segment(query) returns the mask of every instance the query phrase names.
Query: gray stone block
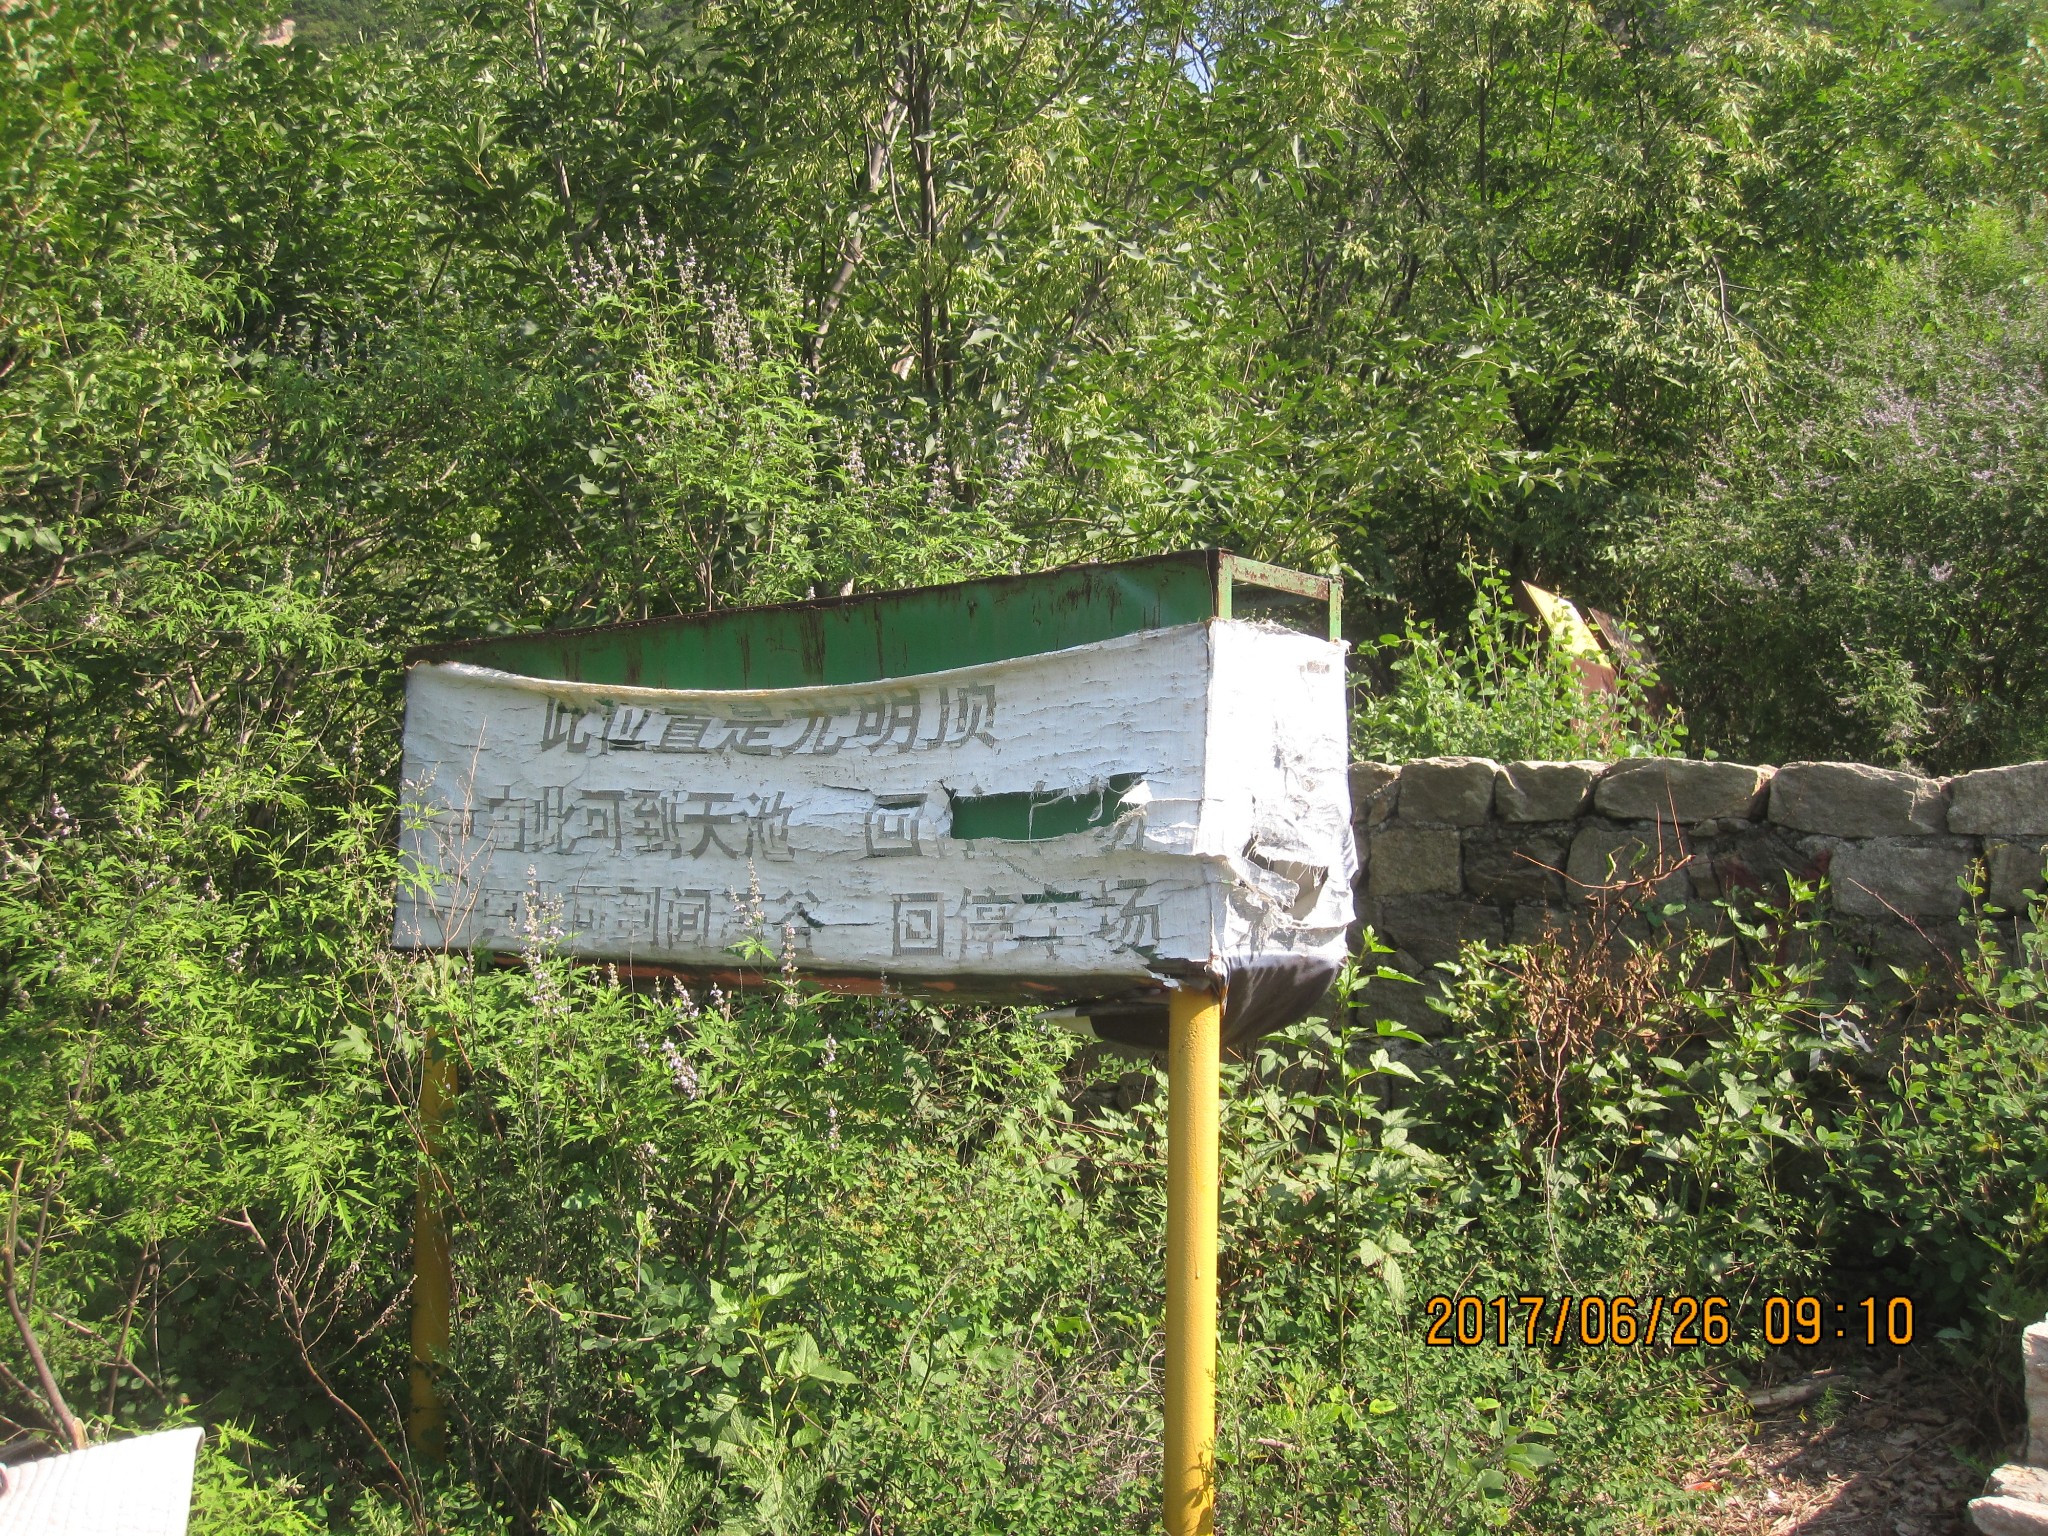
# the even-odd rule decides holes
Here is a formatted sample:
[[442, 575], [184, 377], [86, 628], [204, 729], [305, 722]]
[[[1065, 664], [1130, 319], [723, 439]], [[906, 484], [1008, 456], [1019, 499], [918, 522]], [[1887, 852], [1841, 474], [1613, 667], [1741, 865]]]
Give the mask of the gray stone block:
[[1479, 942], [1498, 946], [1506, 937], [1500, 913], [1493, 907], [1446, 897], [1423, 897], [1386, 911], [1386, 937], [1426, 967], [1457, 958], [1462, 943]]
[[1882, 968], [1895, 965], [1910, 972], [1952, 960], [1963, 930], [1951, 919], [1932, 918], [1868, 917], [1837, 911], [1832, 926], [1834, 943], [1864, 956], [1868, 966]]
[[[1723, 820], [1687, 828], [1683, 839], [1687, 848], [1712, 859], [1712, 876], [1722, 895], [1782, 893], [1784, 876], [1788, 870], [1818, 876], [1814, 855], [1801, 849], [1801, 842], [1810, 840], [1768, 823]], [[1676, 840], [1673, 831], [1665, 829], [1666, 840]], [[1830, 857], [1836, 843], [1824, 842]], [[1706, 871], [1693, 871], [1703, 879]]]
[[1387, 1019], [1426, 1037], [1433, 1038], [1444, 1033], [1447, 1022], [1443, 1013], [1431, 1006], [1431, 999], [1442, 995], [1441, 976], [1428, 974], [1426, 966], [1413, 982], [1375, 978], [1368, 982], [1355, 997], [1354, 1014], [1361, 1022], [1372, 1023]]
[[1694, 839], [1723, 838], [1733, 838], [1753, 833], [1769, 823], [1745, 818], [1712, 818], [1690, 825]]
[[1463, 826], [1482, 824], [1490, 818], [1497, 765], [1491, 758], [1442, 757], [1416, 760], [1402, 765], [1399, 812], [1404, 821]]
[[1457, 892], [1461, 887], [1460, 836], [1454, 828], [1394, 826], [1380, 829], [1370, 838], [1368, 889], [1375, 902], [1395, 897]]
[[1663, 870], [1652, 895], [1661, 900], [1685, 900], [1692, 892], [1685, 870], [1687, 855], [1674, 841], [1662, 848], [1635, 832], [1601, 826], [1587, 826], [1573, 840], [1565, 868], [1573, 899], [1588, 900], [1596, 890], [1642, 879]]
[[1970, 868], [1972, 851], [1965, 845], [1949, 840], [1910, 840], [1876, 839], [1845, 844], [1835, 852], [1830, 869], [1835, 910], [1867, 917], [1887, 916], [1955, 918], [1965, 901], [1956, 881]]
[[1350, 764], [1349, 785], [1354, 826], [1376, 826], [1392, 814], [1397, 795], [1400, 769], [1397, 765], [1366, 761]]
[[1536, 944], [1561, 935], [1568, 930], [1567, 916], [1548, 904], [1537, 902], [1518, 902], [1513, 909], [1509, 932], [1510, 941], [1519, 944]]
[[1373, 900], [1362, 883], [1355, 894], [1353, 931], [1355, 936], [1361, 930], [1369, 928], [1377, 932], [1380, 926], [1382, 915], [1380, 904]]
[[1463, 851], [1463, 880], [1465, 892], [1477, 899], [1496, 902], [1540, 901], [1562, 897], [1567, 844], [1561, 837], [1467, 834]]
[[1772, 769], [1725, 762], [1669, 758], [1631, 759], [1614, 764], [1599, 779], [1594, 788], [1594, 805], [1603, 814], [1621, 819], [1674, 821], [1685, 825], [1721, 818], [1752, 819], [1760, 812]]
[[1726, 914], [1711, 902], [1695, 900], [1683, 903], [1677, 911], [1668, 910], [1672, 904], [1668, 903], [1657, 914], [1659, 922], [1669, 930], [1681, 933], [1696, 930], [1711, 933], [1721, 931], [1726, 923]]
[[1797, 830], [1848, 837], [1889, 837], [1939, 834], [1947, 830], [1947, 796], [1944, 782], [1912, 774], [1854, 763], [1798, 762], [1779, 767], [1769, 790], [1769, 820]]
[[1510, 822], [1560, 821], [1575, 817], [1583, 811], [1594, 780], [1606, 765], [1593, 759], [1547, 762], [1517, 761], [1500, 768], [1495, 780], [1494, 804], [1497, 815]]
[[1951, 800], [1948, 817], [1948, 830], [1962, 834], [2048, 834], [2048, 761], [1980, 770], [1950, 780]]
[[1984, 1536], [2048, 1536], [2048, 1506], [2031, 1500], [2002, 1496], [1987, 1496], [1970, 1501], [1968, 1510], [1973, 1526]]
[[2048, 875], [2044, 875], [2044, 867], [2048, 867], [2048, 841], [2031, 839], [2023, 842], [1995, 844], [1989, 848], [1987, 856], [1987, 900], [2009, 912], [2020, 913], [2026, 910], [2027, 892], [2048, 893]]

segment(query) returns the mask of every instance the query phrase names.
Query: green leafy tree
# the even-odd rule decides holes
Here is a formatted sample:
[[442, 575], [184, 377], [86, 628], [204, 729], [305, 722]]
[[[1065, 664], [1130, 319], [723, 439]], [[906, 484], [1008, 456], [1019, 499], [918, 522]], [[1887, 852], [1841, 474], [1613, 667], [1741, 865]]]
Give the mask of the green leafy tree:
[[2048, 319], [2037, 280], [2043, 265], [2037, 240], [1989, 213], [1959, 228], [1923, 255], [1897, 263], [1837, 315], [1821, 358], [1787, 380], [1785, 395], [1759, 427], [1738, 433], [1642, 547], [1639, 602], [1665, 616], [1669, 672], [1702, 734], [1726, 752], [1766, 760], [1835, 756], [1918, 764], [1938, 773], [2047, 755], [2048, 663], [2035, 639], [2048, 594], [2048, 510], [2042, 502]]

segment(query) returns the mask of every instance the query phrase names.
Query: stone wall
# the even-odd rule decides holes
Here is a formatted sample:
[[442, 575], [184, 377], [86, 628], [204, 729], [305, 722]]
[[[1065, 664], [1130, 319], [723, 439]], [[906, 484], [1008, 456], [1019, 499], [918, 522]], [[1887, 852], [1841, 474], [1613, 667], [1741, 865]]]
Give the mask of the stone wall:
[[2022, 1336], [2022, 1366], [2029, 1430], [2018, 1461], [2000, 1466], [1991, 1473], [1984, 1496], [1972, 1501], [1968, 1510], [1976, 1530], [1987, 1536], [2048, 1536], [2048, 1321], [2028, 1325]]
[[[1395, 949], [1395, 967], [1421, 977], [1468, 941], [1526, 941], [1566, 922], [1602, 889], [1633, 881], [1655, 911], [1680, 925], [1723, 922], [1718, 898], [1784, 900], [1788, 877], [1829, 881], [1830, 937], [1848, 959], [1916, 965], [1953, 952], [1963, 939], [1961, 878], [1980, 871], [1986, 900], [2014, 912], [2025, 908], [2023, 892], [2042, 888], [2048, 853], [2048, 761], [1991, 769], [1943, 780], [1849, 763], [1795, 763], [1776, 768], [1680, 759], [1500, 763], [1480, 758], [1434, 758], [1399, 764], [1359, 763], [1350, 772], [1360, 856], [1358, 917]], [[1383, 983], [1369, 1004], [1421, 1025], [1433, 1021], [1418, 988]]]

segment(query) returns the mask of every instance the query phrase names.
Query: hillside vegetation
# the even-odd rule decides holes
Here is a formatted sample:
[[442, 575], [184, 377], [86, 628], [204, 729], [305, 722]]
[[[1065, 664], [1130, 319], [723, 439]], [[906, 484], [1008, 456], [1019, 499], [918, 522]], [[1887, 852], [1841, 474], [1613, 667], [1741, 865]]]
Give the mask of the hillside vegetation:
[[[918, 1004], [640, 992], [556, 958], [545, 930], [510, 970], [389, 951], [402, 655], [415, 643], [906, 584], [1212, 543], [1345, 578], [1366, 749], [1573, 750], [1576, 715], [1498, 597], [1506, 576], [1537, 579], [1644, 624], [1686, 715], [1637, 742], [1767, 761], [1834, 754], [1946, 772], [2048, 754], [2048, 256], [2036, 205], [2048, 159], [2048, 74], [2028, 4], [1841, 3], [831, 4], [324, 3], [276, 47], [277, 9], [228, 0], [0, 0], [0, 1177], [17, 1298], [68, 1406], [97, 1433], [204, 1421], [203, 1531], [1090, 1531], [1145, 1528], [1155, 1467], [1161, 1106], [1150, 1070], [1088, 1056], [1028, 1019]], [[1815, 910], [1802, 892], [1719, 948], [1661, 932], [1619, 958], [1559, 943], [1467, 957], [1438, 1047], [1333, 1011], [1228, 1078], [1223, 1500], [1231, 1531], [1687, 1530], [1686, 1457], [1729, 1436], [1727, 1390], [1762, 1349], [1427, 1348], [1421, 1303], [1432, 1293], [1719, 1293], [1746, 1319], [1771, 1290], [1911, 1290], [1925, 1343], [1970, 1365], [1995, 1415], [2013, 1323], [2048, 1304], [2045, 958], [2002, 929], [1961, 977], [1881, 976], [1843, 995], [1806, 961]], [[429, 1034], [460, 1051], [462, 1088], [445, 1154], [459, 1287], [448, 1461], [415, 1462], [402, 1437], [419, 1063]], [[58, 1429], [22, 1332], [0, 1324], [0, 1440]]]

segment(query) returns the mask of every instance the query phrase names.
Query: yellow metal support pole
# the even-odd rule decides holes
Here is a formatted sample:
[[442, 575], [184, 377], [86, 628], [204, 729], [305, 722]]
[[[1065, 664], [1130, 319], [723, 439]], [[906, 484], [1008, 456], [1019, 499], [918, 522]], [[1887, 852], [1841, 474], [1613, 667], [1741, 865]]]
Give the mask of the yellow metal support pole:
[[1217, 1296], [1218, 1148], [1221, 1007], [1217, 996], [1207, 991], [1177, 991], [1171, 994], [1169, 1032], [1168, 1188], [1165, 1336], [1164, 1524], [1168, 1536], [1208, 1536], [1213, 1531]]
[[411, 1335], [410, 1410], [407, 1419], [407, 1438], [416, 1454], [435, 1461], [444, 1457], [446, 1446], [446, 1411], [439, 1384], [451, 1337], [452, 1279], [448, 1238], [436, 1158], [446, 1113], [455, 1091], [455, 1065], [452, 1057], [431, 1034], [426, 1041], [418, 1110], [425, 1157], [419, 1174], [413, 1226], [413, 1305]]

